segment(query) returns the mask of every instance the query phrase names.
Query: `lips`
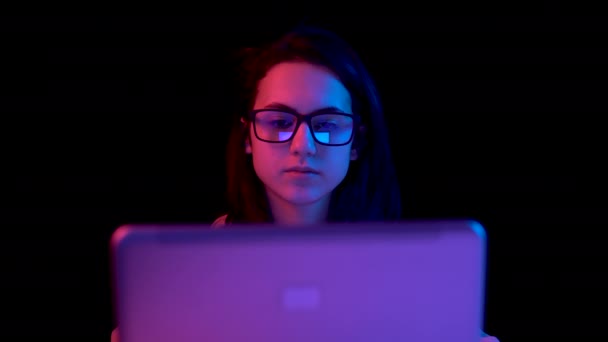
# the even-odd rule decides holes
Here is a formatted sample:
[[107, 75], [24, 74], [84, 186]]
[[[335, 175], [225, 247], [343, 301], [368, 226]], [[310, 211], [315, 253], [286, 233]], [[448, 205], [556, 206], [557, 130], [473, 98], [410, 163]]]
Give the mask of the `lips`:
[[320, 174], [318, 173], [320, 172], [315, 169], [308, 167], [293, 167], [285, 169], [285, 172], [301, 173]]

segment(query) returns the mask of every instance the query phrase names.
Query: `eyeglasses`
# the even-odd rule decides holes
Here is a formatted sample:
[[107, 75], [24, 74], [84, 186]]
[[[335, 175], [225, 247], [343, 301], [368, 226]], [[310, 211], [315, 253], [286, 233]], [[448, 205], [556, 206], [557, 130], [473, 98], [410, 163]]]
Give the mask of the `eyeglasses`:
[[324, 112], [305, 115], [288, 111], [284, 109], [260, 109], [249, 112], [249, 118], [253, 124], [254, 131], [256, 138], [262, 141], [270, 143], [279, 143], [286, 142], [292, 139], [295, 133], [303, 122], [307, 123], [314, 139], [318, 144], [329, 146], [341, 146], [350, 143], [353, 138], [354, 133], [354, 129], [359, 123], [360, 117], [356, 115], [336, 112]]

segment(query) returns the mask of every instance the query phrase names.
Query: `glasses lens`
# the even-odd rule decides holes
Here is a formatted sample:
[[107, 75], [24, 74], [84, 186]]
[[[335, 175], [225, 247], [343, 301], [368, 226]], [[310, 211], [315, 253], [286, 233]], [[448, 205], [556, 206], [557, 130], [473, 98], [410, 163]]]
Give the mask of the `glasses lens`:
[[[339, 114], [323, 114], [312, 117], [310, 130], [318, 141], [325, 144], [334, 145], [339, 145], [347, 143], [351, 138], [353, 132], [354, 122], [351, 116]], [[297, 122], [297, 118], [294, 114], [277, 111], [261, 111], [256, 114], [254, 121], [256, 133], [259, 139], [274, 142], [281, 142], [288, 141], [293, 135]]]
[[297, 117], [293, 114], [276, 111], [261, 111], [256, 114], [254, 122], [257, 136], [260, 139], [268, 141], [279, 142], [286, 141], [290, 139], [294, 131], [297, 121]]
[[353, 118], [350, 116], [338, 114], [323, 114], [314, 117], [311, 122], [312, 126], [311, 129], [317, 140], [325, 144], [338, 145], [347, 143], [351, 138], [354, 125]]

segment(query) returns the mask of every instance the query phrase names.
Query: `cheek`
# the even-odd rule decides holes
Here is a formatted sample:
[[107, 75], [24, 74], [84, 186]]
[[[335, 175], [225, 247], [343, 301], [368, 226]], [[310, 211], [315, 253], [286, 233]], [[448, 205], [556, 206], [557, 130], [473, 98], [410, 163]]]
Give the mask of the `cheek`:
[[277, 169], [277, 165], [280, 165], [281, 153], [268, 144], [260, 144], [260, 142], [253, 140], [251, 145], [252, 153], [252, 158], [254, 169], [256, 173], [259, 177], [263, 179], [267, 177], [272, 177], [276, 175]]
[[330, 174], [334, 180], [341, 181], [347, 174], [350, 163], [350, 147], [339, 147], [340, 150], [330, 151], [333, 153], [329, 153], [327, 157], [327, 161], [325, 165], [327, 170], [331, 170]]

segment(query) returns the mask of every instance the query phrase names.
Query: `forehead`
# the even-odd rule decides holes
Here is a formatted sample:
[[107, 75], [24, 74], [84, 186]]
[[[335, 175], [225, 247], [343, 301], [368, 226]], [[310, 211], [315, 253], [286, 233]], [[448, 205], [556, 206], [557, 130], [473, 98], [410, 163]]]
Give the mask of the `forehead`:
[[257, 95], [255, 101], [255, 108], [262, 108], [272, 103], [281, 103], [294, 108], [303, 113], [307, 113], [323, 107], [336, 107], [346, 112], [351, 112], [351, 98], [349, 92], [332, 72], [323, 67], [303, 62], [285, 62], [273, 66], [259, 82]]

